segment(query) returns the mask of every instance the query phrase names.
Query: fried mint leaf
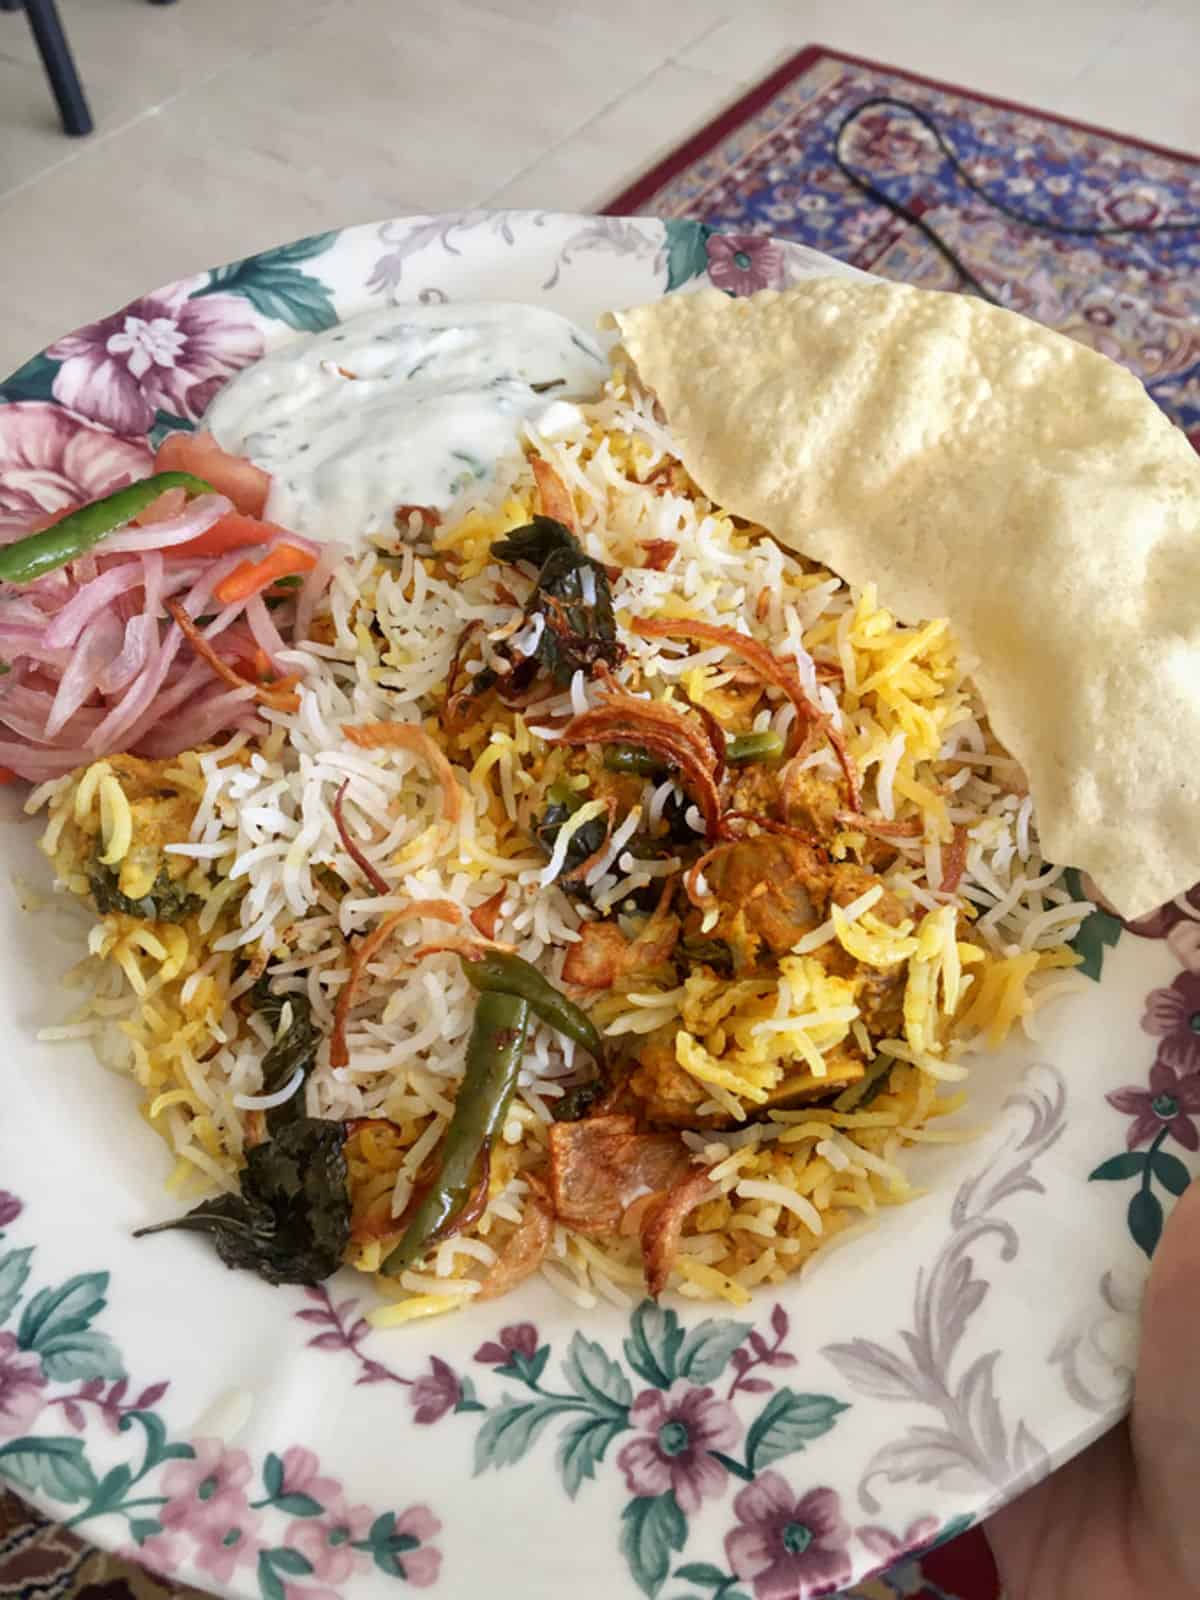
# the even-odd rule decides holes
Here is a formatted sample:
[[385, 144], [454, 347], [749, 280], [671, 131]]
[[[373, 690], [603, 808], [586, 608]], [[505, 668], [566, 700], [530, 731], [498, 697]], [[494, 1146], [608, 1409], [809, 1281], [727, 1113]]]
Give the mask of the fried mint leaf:
[[272, 1139], [251, 1148], [240, 1176], [240, 1192], [201, 1203], [183, 1217], [136, 1231], [135, 1238], [174, 1228], [209, 1234], [226, 1266], [255, 1271], [269, 1283], [318, 1284], [338, 1269], [350, 1237], [350, 1207], [344, 1146], [346, 1130], [342, 1122], [302, 1117], [279, 1129]]
[[579, 540], [565, 525], [552, 518], [536, 515], [531, 523], [514, 530], [490, 547], [494, 558], [509, 563], [528, 562], [539, 567], [533, 595], [526, 606], [526, 624], [540, 617], [543, 624], [529, 653], [517, 656], [513, 679], [529, 679], [540, 664], [561, 687], [568, 687], [576, 670], [582, 669], [589, 677], [599, 661], [615, 667], [624, 657], [624, 649], [617, 641], [611, 586], [605, 568], [585, 554]]
[[203, 903], [200, 898], [188, 892], [181, 881], [172, 880], [163, 866], [146, 896], [133, 899], [121, 892], [117, 870], [93, 857], [87, 868], [88, 881], [97, 911], [102, 915], [121, 913], [138, 919], [174, 923], [179, 922], [200, 909]]
[[[301, 1084], [288, 1100], [268, 1112], [268, 1126], [273, 1133], [302, 1114], [304, 1103], [304, 1084], [315, 1063], [321, 1036], [311, 1021], [311, 1005], [306, 995], [297, 993], [277, 995], [271, 991], [268, 976], [264, 974], [250, 993], [254, 1008], [266, 1021], [275, 1037], [262, 1062], [262, 1094], [269, 1095], [284, 1089], [299, 1067], [303, 1074]], [[290, 1020], [283, 1032], [279, 1032], [284, 1010], [290, 1005]]]

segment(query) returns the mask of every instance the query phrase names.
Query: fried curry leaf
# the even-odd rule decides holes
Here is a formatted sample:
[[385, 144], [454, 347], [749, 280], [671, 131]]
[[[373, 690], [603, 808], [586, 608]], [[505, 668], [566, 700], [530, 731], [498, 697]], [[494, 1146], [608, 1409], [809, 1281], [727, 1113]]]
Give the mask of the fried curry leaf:
[[[572, 876], [604, 843], [607, 833], [607, 820], [603, 816], [593, 818], [577, 829], [568, 841], [564, 864], [558, 880], [559, 886], [568, 894], [589, 899], [589, 892], [582, 882]], [[581, 803], [580, 797], [568, 788], [555, 784], [548, 790], [546, 807], [536, 827], [536, 837], [549, 856], [553, 852], [559, 831]]]
[[93, 857], [87, 868], [88, 881], [97, 911], [102, 915], [121, 913], [138, 919], [172, 923], [179, 922], [202, 908], [202, 899], [186, 890], [183, 882], [171, 879], [165, 867], [161, 868], [149, 892], [145, 895], [134, 899], [121, 892], [117, 870]]
[[732, 977], [734, 965], [732, 951], [725, 941], [696, 936], [682, 939], [676, 951], [677, 964], [684, 974], [693, 966], [700, 965], [707, 966], [720, 976]]
[[610, 582], [605, 567], [586, 555], [578, 539], [565, 525], [550, 517], [536, 515], [531, 523], [511, 531], [505, 538], [492, 544], [491, 553], [498, 560], [513, 564], [527, 562], [539, 567], [534, 590], [526, 607], [524, 637], [532, 624], [537, 633], [527, 652], [513, 653], [514, 669], [509, 681], [516, 689], [524, 688], [542, 666], [561, 687], [568, 687], [575, 672], [581, 669], [590, 677], [599, 661], [614, 667], [624, 658], [624, 647], [618, 643]]
[[229, 1267], [255, 1271], [270, 1284], [318, 1284], [338, 1269], [350, 1237], [350, 1207], [344, 1146], [347, 1130], [342, 1122], [302, 1117], [280, 1129], [272, 1139], [249, 1149], [240, 1178], [240, 1193], [205, 1201], [184, 1216], [137, 1231], [135, 1238], [176, 1228], [209, 1234], [222, 1261]]
[[598, 1076], [568, 1088], [561, 1097], [551, 1102], [551, 1115], [556, 1122], [571, 1122], [581, 1120], [591, 1112], [596, 1102], [606, 1094], [609, 1086], [606, 1077]]
[[[312, 1023], [310, 1002], [305, 994], [276, 995], [271, 991], [269, 975], [264, 973], [250, 993], [254, 1008], [270, 1026], [274, 1039], [262, 1062], [262, 1094], [271, 1095], [284, 1088], [299, 1068], [303, 1074], [300, 1085], [287, 1101], [271, 1110], [267, 1117], [268, 1127], [274, 1135], [281, 1127], [296, 1120], [301, 1115], [305, 1100], [304, 1085], [314, 1065], [322, 1036]], [[289, 1007], [290, 1019], [281, 1032], [284, 1013]]]

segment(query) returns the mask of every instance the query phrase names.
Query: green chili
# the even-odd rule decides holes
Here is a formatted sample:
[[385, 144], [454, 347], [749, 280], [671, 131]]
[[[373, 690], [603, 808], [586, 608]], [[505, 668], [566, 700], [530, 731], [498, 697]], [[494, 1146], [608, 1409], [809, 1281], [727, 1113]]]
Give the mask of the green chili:
[[215, 492], [209, 483], [189, 473], [172, 471], [153, 475], [68, 514], [50, 527], [0, 548], [0, 580], [18, 584], [29, 583], [79, 557], [112, 532], [126, 525], [147, 508], [167, 489], [182, 488], [191, 496]]
[[758, 761], [770, 761], [779, 759], [784, 751], [784, 741], [779, 733], [769, 730], [735, 736], [728, 744], [725, 752], [727, 763], [734, 765]]
[[483, 992], [477, 1002], [472, 1032], [467, 1049], [465, 1070], [442, 1146], [438, 1174], [418, 1203], [400, 1242], [383, 1263], [382, 1271], [396, 1276], [420, 1258], [438, 1236], [444, 1233], [466, 1205], [478, 1181], [479, 1162], [487, 1160], [492, 1143], [500, 1136], [516, 1086], [525, 1044], [530, 1008], [524, 1000], [508, 993]]
[[603, 1047], [600, 1034], [588, 1015], [571, 1001], [533, 966], [518, 956], [499, 951], [489, 951], [479, 959], [462, 959], [462, 965], [469, 982], [482, 993], [504, 994], [524, 1000], [539, 1018], [560, 1033], [573, 1040], [600, 1061]]
[[648, 751], [629, 745], [618, 744], [604, 747], [603, 764], [608, 770], [627, 774], [650, 777], [664, 777], [670, 769], [663, 761]]

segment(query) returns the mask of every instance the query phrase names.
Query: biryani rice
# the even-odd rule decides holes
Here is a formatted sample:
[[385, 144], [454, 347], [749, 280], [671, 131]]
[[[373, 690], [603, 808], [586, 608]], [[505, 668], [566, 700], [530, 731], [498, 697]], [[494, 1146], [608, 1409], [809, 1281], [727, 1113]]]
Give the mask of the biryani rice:
[[[101, 1061], [137, 1079], [147, 1120], [174, 1150], [173, 1190], [234, 1189], [262, 1097], [263, 1019], [238, 1006], [269, 960], [275, 992], [303, 995], [326, 1042], [350, 965], [346, 940], [417, 901], [450, 901], [467, 919], [498, 896], [502, 939], [558, 982], [581, 912], [559, 883], [570, 835], [564, 825], [549, 856], [533, 845], [522, 819], [550, 770], [571, 774], [546, 725], [599, 703], [584, 673], [525, 713], [503, 709], [438, 738], [453, 767], [454, 821], [436, 776], [412, 749], [360, 749], [343, 735], [345, 725], [428, 720], [443, 694], [456, 642], [468, 623], [484, 631], [483, 666], [522, 616], [496, 587], [522, 588], [489, 547], [539, 508], [530, 456], [541, 456], [571, 490], [586, 553], [609, 568], [626, 657], [615, 681], [680, 689], [721, 716], [738, 707], [737, 665], [726, 650], [632, 633], [630, 619], [703, 617], [747, 632], [793, 664], [810, 697], [846, 737], [873, 815], [919, 825], [883, 878], [907, 913], [897, 927], [873, 914], [882, 889], [835, 911], [781, 962], [778, 982], [633, 979], [589, 1000], [592, 1016], [614, 1041], [676, 1028], [677, 1061], [704, 1089], [700, 1112], [733, 1118], [733, 1127], [682, 1133], [694, 1162], [709, 1167], [714, 1194], [688, 1215], [671, 1285], [685, 1296], [742, 1303], [756, 1284], [782, 1281], [832, 1240], [914, 1193], [903, 1164], [909, 1146], [950, 1136], [937, 1123], [960, 1106], [967, 1064], [1073, 983], [1069, 943], [1090, 908], [1042, 858], [1020, 771], [996, 745], [946, 622], [901, 627], [867, 587], [857, 592], [704, 501], [688, 482], [651, 403], [619, 368], [596, 404], [554, 407], [554, 431], [528, 427], [526, 454], [500, 463], [426, 548], [369, 549], [338, 566], [309, 643], [279, 652], [279, 670], [301, 674], [297, 710], [262, 709], [263, 729], [153, 765], [122, 756], [39, 786], [28, 807], [48, 813], [42, 844], [66, 888], [85, 895], [93, 855], [119, 869], [123, 893], [144, 892], [161, 864], [198, 899], [197, 911], [168, 928], [115, 912], [100, 918], [70, 983], [82, 995], [76, 1011], [44, 1038], [89, 1036]], [[390, 1119], [387, 1137], [368, 1127], [347, 1140], [358, 1269], [378, 1273], [421, 1169], [446, 1130], [476, 998], [454, 953], [414, 954], [445, 939], [446, 924], [422, 916], [404, 923], [367, 965], [349, 1023], [347, 1066], [331, 1066], [327, 1042], [303, 1090], [313, 1117]], [[531, 1030], [517, 1095], [493, 1160], [487, 1206], [477, 1221], [397, 1279], [379, 1277], [382, 1327], [456, 1308], [470, 1300], [532, 1203], [529, 1176], [545, 1168], [550, 1113], [577, 1069], [575, 1045], [540, 1024]], [[556, 1224], [541, 1275], [578, 1307], [638, 1297], [642, 1271], [637, 1236], [590, 1238]], [[907, 961], [903, 1037], [871, 1044], [846, 984], [828, 974], [815, 954], [831, 941], [881, 968]], [[675, 783], [647, 778], [642, 798], [617, 824], [586, 878], [601, 911], [679, 867], [633, 857], [628, 846], [643, 817], [660, 817]], [[801, 1057], [819, 1083], [828, 1051], [844, 1039], [867, 1043], [867, 1074], [830, 1103], [745, 1119], [769, 1094], [784, 1059]], [[389, 891], [372, 894], [340, 839], [332, 805], [344, 784], [346, 827]], [[751, 726], [787, 737], [797, 714], [791, 701], [768, 692]], [[152, 775], [175, 822], [146, 851], [145, 794]], [[941, 887], [957, 829], [966, 837], [956, 891]], [[836, 780], [834, 751], [820, 743], [802, 766]], [[647, 545], [674, 546], [666, 567], [643, 565]], [[573, 828], [605, 810], [598, 800], [574, 812]], [[848, 819], [839, 849], [862, 839]], [[840, 667], [840, 685], [818, 663]]]

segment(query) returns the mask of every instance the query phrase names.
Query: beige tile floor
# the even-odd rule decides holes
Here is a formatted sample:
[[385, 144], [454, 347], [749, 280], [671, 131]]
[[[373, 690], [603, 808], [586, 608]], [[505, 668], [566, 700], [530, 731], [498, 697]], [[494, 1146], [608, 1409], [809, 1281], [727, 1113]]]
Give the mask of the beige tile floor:
[[86, 141], [60, 135], [23, 16], [0, 12], [0, 373], [8, 370], [63, 331], [118, 305], [141, 289], [317, 228], [401, 212], [497, 203], [583, 209], [598, 205], [795, 49], [817, 41], [1200, 153], [1200, 0], [738, 0], [420, 0], [183, 0], [164, 8], [137, 0], [59, 0], [92, 97], [98, 131]]

